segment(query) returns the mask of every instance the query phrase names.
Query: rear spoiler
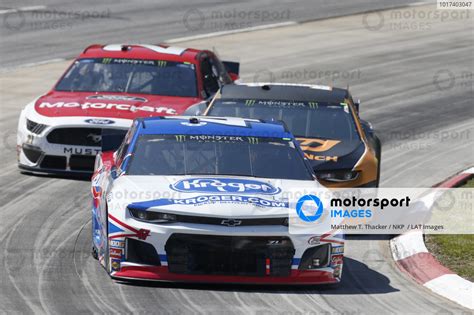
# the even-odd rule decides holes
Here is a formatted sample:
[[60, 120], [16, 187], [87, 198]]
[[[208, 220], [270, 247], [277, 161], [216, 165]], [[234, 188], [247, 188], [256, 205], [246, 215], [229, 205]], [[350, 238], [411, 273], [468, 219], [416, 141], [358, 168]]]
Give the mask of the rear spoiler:
[[127, 132], [127, 130], [115, 129], [103, 129], [102, 132], [101, 145], [102, 149], [101, 147], [102, 152], [109, 151], [114, 151], [118, 150], [118, 149], [122, 143]]
[[227, 71], [228, 72], [233, 73], [239, 76], [240, 64], [239, 62], [226, 61], [221, 62], [223, 63]]

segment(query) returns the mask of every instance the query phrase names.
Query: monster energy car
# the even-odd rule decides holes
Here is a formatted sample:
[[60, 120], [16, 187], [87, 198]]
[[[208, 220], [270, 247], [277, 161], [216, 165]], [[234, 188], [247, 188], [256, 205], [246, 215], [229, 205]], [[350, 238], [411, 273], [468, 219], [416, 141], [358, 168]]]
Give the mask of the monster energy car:
[[359, 118], [359, 104], [354, 102], [350, 92], [345, 89], [314, 85], [276, 84], [263, 84], [224, 86], [216, 95], [206, 112], [207, 116], [225, 116], [272, 120], [283, 120], [299, 142], [307, 158], [310, 162], [320, 182], [324, 185], [330, 187], [378, 187], [380, 173], [381, 145], [370, 123]]
[[[117, 152], [103, 151], [97, 158], [95, 171], [92, 181], [93, 204], [92, 215], [92, 252], [112, 278], [199, 282], [293, 284], [338, 283], [341, 277], [344, 239], [338, 234], [290, 234], [288, 223], [289, 214], [288, 193], [295, 190], [308, 191], [322, 189], [294, 138], [282, 124], [249, 119], [202, 117], [166, 117], [137, 119]], [[111, 140], [105, 135], [103, 142], [104, 146]]]
[[91, 174], [94, 166], [95, 156], [100, 151], [102, 132], [117, 131], [125, 135], [134, 118], [143, 117], [177, 115], [185, 114], [194, 115], [199, 108], [206, 108], [208, 102], [221, 85], [232, 83], [237, 77], [238, 63], [221, 62], [212, 51], [181, 48], [164, 45], [113, 45], [92, 45], [85, 49], [66, 71], [52, 90], [38, 98], [26, 106], [21, 113], [18, 126], [17, 141], [18, 164], [21, 169], [31, 172], [78, 174]]

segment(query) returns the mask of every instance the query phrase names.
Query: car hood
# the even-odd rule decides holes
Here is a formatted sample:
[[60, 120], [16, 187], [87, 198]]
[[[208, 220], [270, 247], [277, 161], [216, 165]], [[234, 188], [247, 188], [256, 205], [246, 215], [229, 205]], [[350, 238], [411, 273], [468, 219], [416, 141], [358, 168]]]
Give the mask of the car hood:
[[195, 215], [221, 217], [280, 217], [288, 215], [288, 207], [289, 201], [296, 196], [301, 198], [301, 193], [324, 189], [317, 181], [306, 181], [238, 177], [196, 176], [125, 176], [120, 177], [114, 181], [111, 191], [111, 200], [116, 208], [122, 211], [127, 207], [150, 211], [161, 211], [169, 213], [176, 213], [186, 215]]
[[34, 104], [34, 108], [37, 113], [43, 116], [52, 117], [72, 117], [76, 116], [87, 117], [100, 117], [130, 119], [141, 117], [173, 115], [180, 115], [190, 106], [201, 101], [199, 98], [137, 94], [121, 93], [68, 92], [52, 91], [47, 94], [40, 97]]
[[315, 171], [345, 169], [352, 169], [357, 163], [365, 151], [365, 144], [360, 140], [343, 140], [329, 139], [307, 138], [297, 138], [298, 141], [307, 158]]

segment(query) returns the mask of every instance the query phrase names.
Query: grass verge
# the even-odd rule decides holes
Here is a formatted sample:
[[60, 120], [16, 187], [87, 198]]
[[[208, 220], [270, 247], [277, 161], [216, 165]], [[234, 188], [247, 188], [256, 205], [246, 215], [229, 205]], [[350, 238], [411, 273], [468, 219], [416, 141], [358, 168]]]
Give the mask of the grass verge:
[[[474, 235], [425, 235], [425, 242], [428, 249], [440, 262], [442, 264], [460, 276], [470, 281], [474, 281]], [[474, 188], [474, 179], [470, 179], [463, 188]]]

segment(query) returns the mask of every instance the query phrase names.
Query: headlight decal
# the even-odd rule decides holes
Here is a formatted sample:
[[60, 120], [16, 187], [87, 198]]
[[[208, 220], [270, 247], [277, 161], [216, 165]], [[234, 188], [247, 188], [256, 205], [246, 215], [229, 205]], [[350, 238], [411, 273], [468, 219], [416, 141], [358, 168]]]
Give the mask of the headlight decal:
[[26, 126], [29, 131], [35, 134], [41, 134], [48, 126], [43, 124], [37, 123], [28, 119], [26, 119]]
[[340, 182], [351, 181], [357, 179], [359, 176], [359, 172], [350, 170], [344, 171], [340, 170], [342, 171], [327, 171], [319, 172], [316, 174], [317, 178], [322, 180], [334, 182]]

